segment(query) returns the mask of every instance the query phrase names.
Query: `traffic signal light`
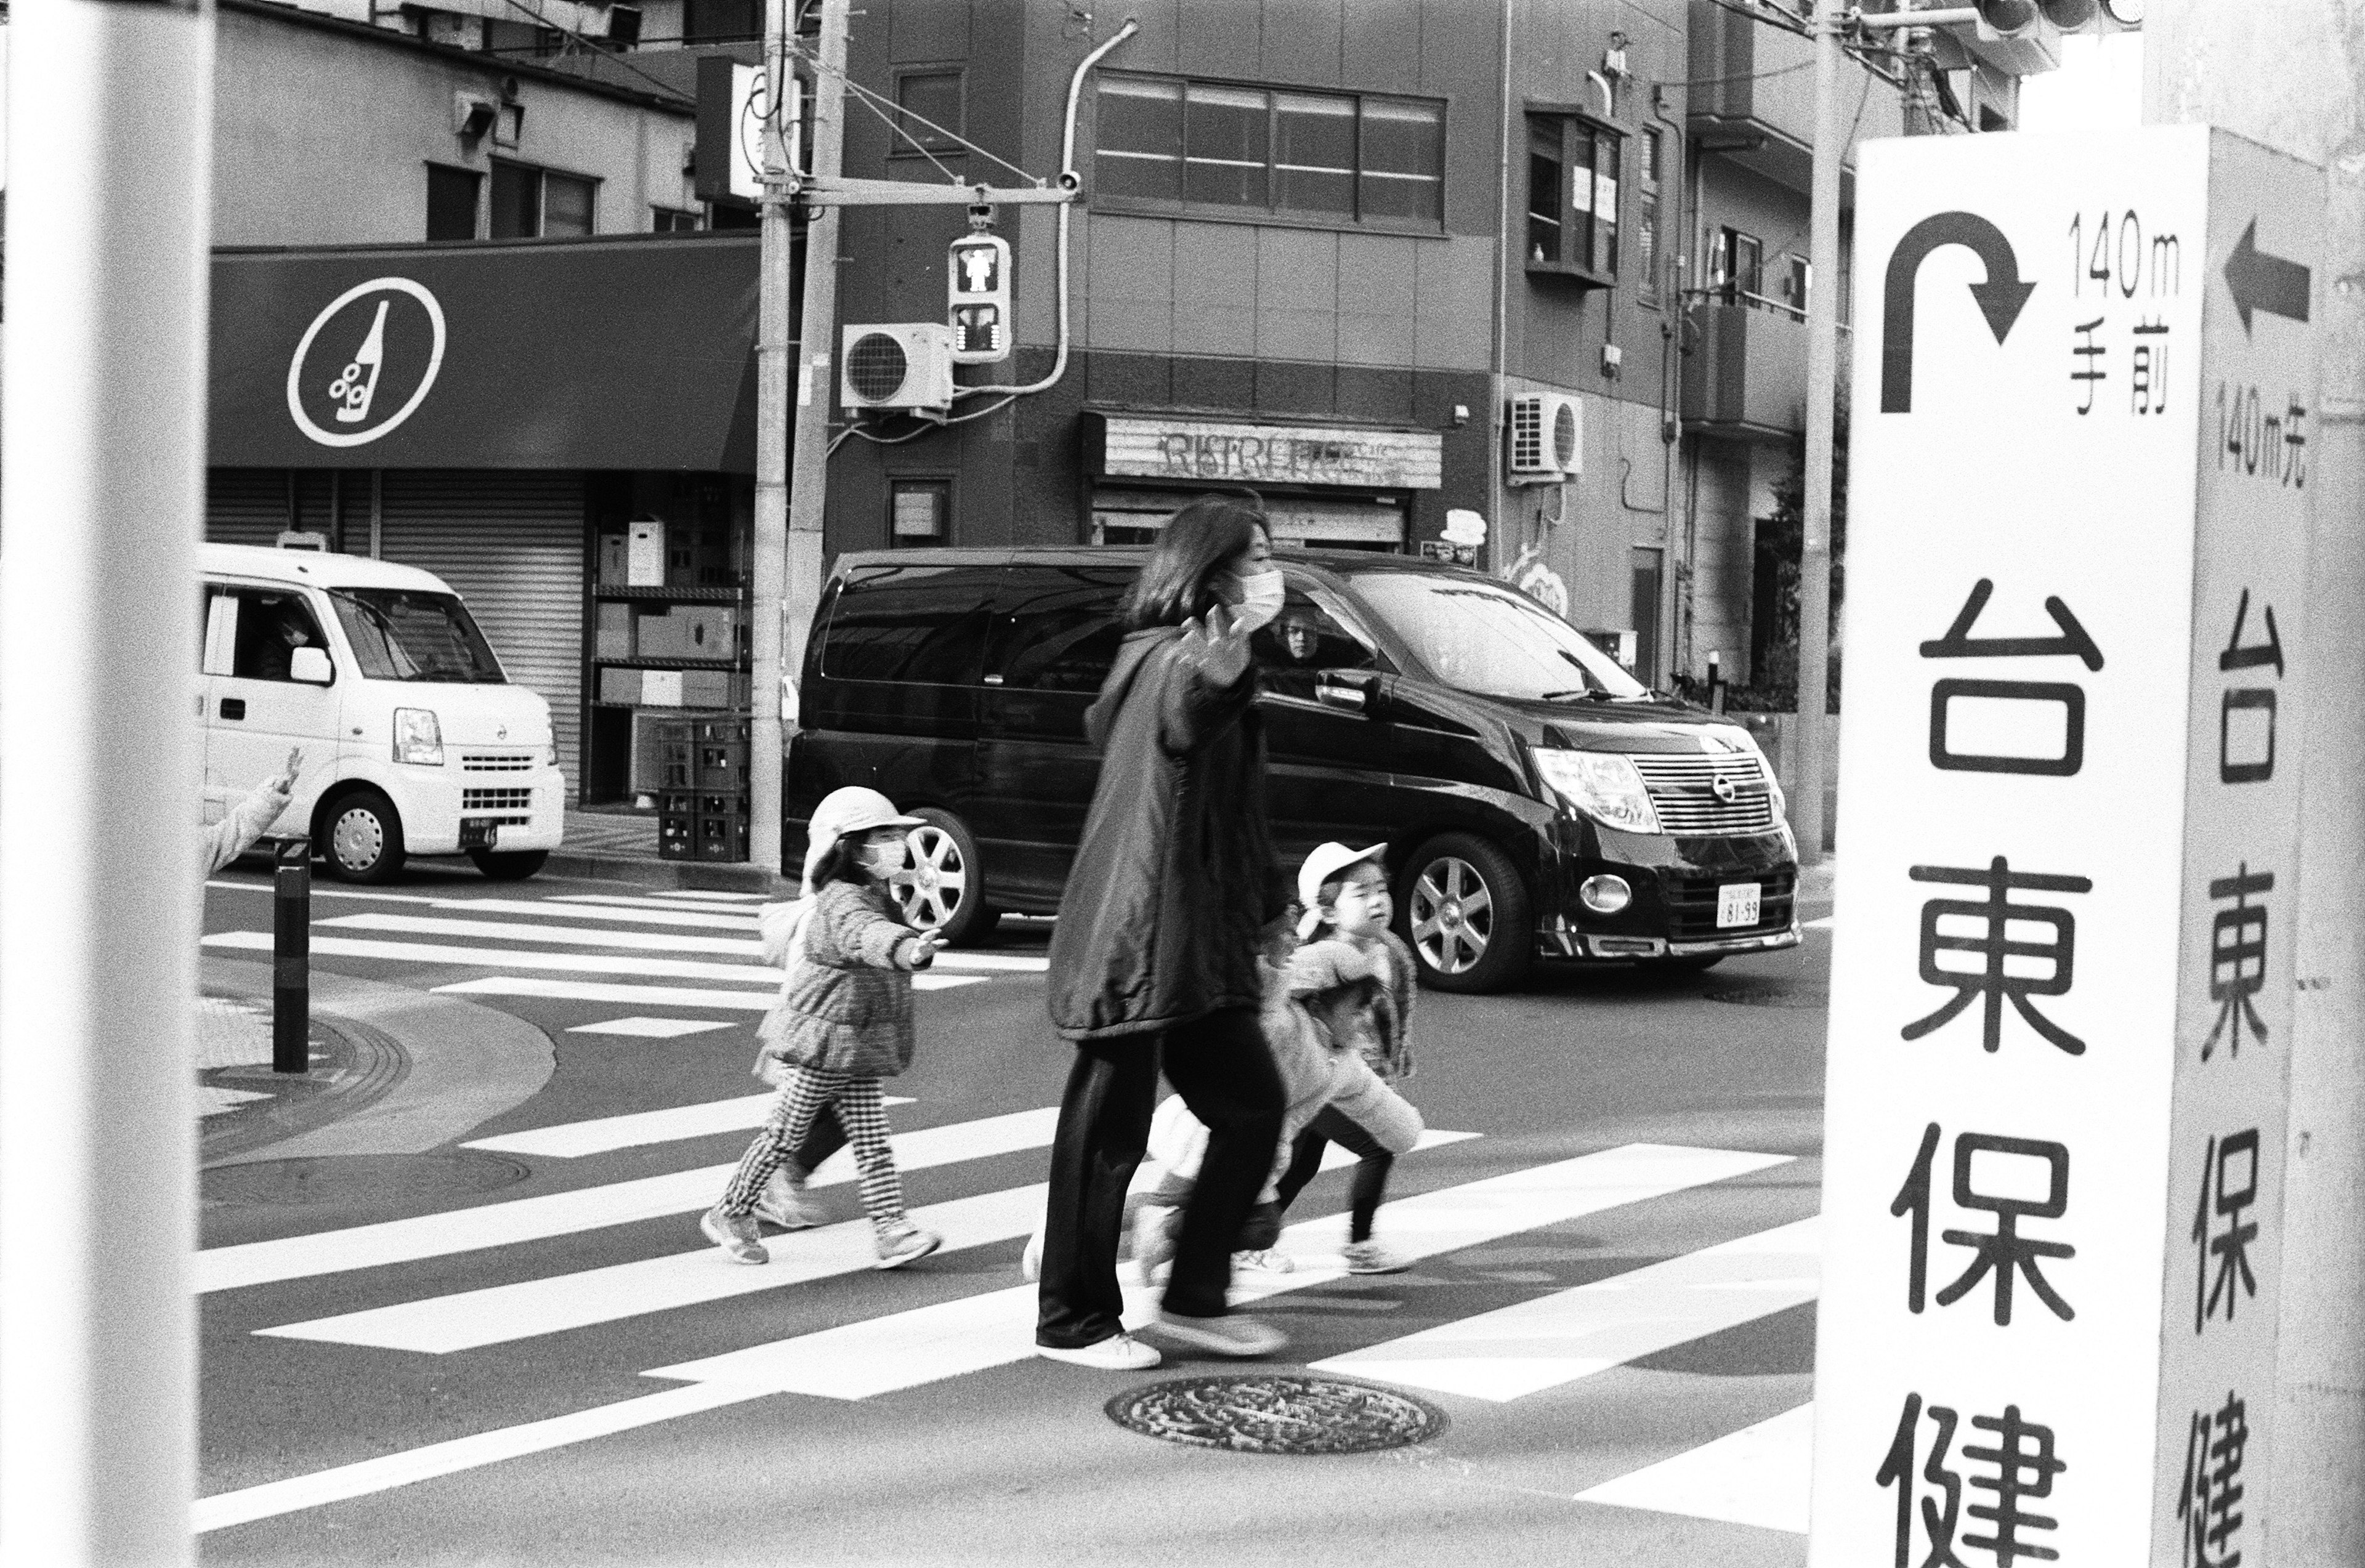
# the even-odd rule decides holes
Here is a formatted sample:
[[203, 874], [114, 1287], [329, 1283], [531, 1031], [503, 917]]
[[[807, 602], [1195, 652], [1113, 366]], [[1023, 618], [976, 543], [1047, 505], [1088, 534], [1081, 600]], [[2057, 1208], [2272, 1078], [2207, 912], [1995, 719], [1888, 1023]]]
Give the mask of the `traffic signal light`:
[[1011, 351], [1010, 246], [1005, 240], [992, 234], [972, 233], [953, 241], [948, 256], [948, 324], [952, 332], [952, 360], [958, 364], [981, 364], [1006, 360]]
[[1982, 28], [2003, 39], [2022, 38], [2036, 30], [2040, 20], [2062, 33], [2106, 33], [2141, 28], [2144, 0], [1975, 0]]

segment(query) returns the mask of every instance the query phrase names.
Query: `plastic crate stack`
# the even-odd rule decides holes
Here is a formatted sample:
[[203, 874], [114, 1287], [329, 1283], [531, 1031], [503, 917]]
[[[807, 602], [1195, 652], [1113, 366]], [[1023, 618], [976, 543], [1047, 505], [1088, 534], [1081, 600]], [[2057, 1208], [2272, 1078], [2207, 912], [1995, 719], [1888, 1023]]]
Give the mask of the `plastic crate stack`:
[[747, 777], [750, 720], [744, 718], [666, 722], [657, 730], [660, 790], [659, 854], [663, 858], [743, 862], [748, 859], [749, 796]]

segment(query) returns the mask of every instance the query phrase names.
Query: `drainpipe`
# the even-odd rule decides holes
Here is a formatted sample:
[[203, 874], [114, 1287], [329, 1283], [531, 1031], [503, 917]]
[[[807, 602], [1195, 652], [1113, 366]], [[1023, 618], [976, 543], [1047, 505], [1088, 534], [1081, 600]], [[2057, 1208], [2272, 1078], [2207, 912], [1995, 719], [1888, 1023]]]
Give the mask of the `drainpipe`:
[[1490, 353], [1487, 427], [1491, 435], [1487, 462], [1488, 508], [1497, 513], [1489, 532], [1490, 566], [1515, 556], [1500, 535], [1500, 524], [1508, 520], [1509, 508], [1498, 510], [1504, 492], [1502, 469], [1507, 398], [1508, 259], [1512, 250], [1508, 194], [1511, 164], [1512, 100], [1511, 62], [1512, 0], [1501, 0], [1498, 54], [1501, 87], [1496, 236], [1497, 252], [1495, 272], [1493, 335]]

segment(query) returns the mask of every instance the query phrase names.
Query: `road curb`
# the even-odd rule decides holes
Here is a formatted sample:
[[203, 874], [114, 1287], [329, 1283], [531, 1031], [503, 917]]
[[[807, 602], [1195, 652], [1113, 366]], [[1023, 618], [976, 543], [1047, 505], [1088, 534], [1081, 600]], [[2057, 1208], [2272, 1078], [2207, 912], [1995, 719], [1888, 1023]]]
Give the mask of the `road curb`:
[[[555, 1071], [555, 1047], [547, 1034], [514, 1015], [481, 1004], [315, 969], [311, 980], [315, 1024], [370, 1056], [361, 1075], [370, 1092], [323, 1095], [295, 1114], [286, 1135], [254, 1143], [241, 1139], [234, 1152], [204, 1160], [207, 1170], [262, 1159], [423, 1152], [442, 1146], [532, 1097]], [[268, 964], [208, 958], [204, 971], [209, 987], [250, 996], [269, 997], [273, 972]]]
[[622, 881], [651, 888], [699, 890], [750, 892], [783, 898], [796, 896], [796, 886], [765, 866], [741, 863], [661, 860], [637, 857], [561, 851], [552, 852], [544, 868], [544, 874], [562, 877]]

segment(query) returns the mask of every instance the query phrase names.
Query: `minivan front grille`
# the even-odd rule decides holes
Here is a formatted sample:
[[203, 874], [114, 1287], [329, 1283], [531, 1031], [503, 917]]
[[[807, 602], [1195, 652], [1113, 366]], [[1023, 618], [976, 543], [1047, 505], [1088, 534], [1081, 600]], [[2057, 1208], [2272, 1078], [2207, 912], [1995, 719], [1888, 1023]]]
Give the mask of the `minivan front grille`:
[[463, 754], [461, 760], [462, 770], [471, 772], [494, 771], [528, 771], [534, 767], [536, 758], [533, 751], [483, 754]]
[[[1795, 872], [1785, 869], [1733, 873], [1722, 876], [1665, 876], [1661, 883], [1668, 914], [1667, 938], [1680, 943], [1786, 930], [1792, 921]], [[1724, 885], [1754, 880], [1760, 887], [1759, 921], [1746, 927], [1720, 927], [1717, 924], [1720, 890]]]
[[468, 788], [462, 790], [462, 812], [471, 812], [531, 810], [532, 794], [532, 789], [509, 789]]
[[1641, 754], [1629, 756], [1645, 785], [1664, 833], [1682, 837], [1765, 831], [1777, 824], [1771, 790], [1754, 754], [1688, 755]]

